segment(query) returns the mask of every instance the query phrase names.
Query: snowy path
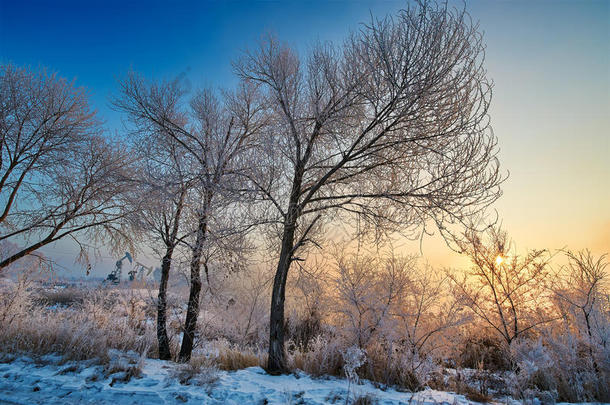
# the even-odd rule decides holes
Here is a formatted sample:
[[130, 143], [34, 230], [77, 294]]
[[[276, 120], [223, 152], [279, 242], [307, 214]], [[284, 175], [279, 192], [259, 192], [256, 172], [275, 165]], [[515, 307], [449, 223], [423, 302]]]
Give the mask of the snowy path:
[[[313, 379], [304, 374], [270, 377], [259, 366], [233, 372], [220, 372], [218, 381], [214, 385], [202, 386], [182, 385], [167, 375], [172, 363], [155, 360], [147, 360], [143, 368], [142, 378], [135, 378], [127, 383], [116, 383], [110, 386], [113, 376], [94, 378], [102, 375], [101, 367], [69, 362], [61, 366], [37, 363], [27, 358], [20, 358], [12, 362], [0, 364], [0, 404], [111, 404], [115, 405], [134, 404], [322, 404], [332, 403], [344, 404], [348, 381], [334, 378], [324, 379]], [[471, 403], [462, 396], [449, 393], [427, 390], [413, 396], [393, 390], [381, 391], [368, 382], [351, 390], [359, 395], [370, 394], [380, 405], [393, 404], [466, 404]]]

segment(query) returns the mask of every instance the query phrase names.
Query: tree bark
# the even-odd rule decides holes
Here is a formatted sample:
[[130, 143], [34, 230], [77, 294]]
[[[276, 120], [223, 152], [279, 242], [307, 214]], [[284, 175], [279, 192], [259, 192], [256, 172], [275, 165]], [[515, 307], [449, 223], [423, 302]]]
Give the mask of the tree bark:
[[267, 367], [267, 372], [273, 375], [282, 374], [288, 371], [286, 365], [284, 347], [284, 315], [285, 291], [288, 272], [291, 262], [294, 240], [295, 224], [285, 226], [282, 242], [280, 257], [274, 280], [271, 303], [270, 318], [270, 330], [269, 347]]
[[590, 357], [592, 361], [593, 366], [596, 373], [599, 373], [599, 367], [596, 361], [593, 351], [593, 338], [590, 321], [590, 313], [588, 312], [583, 308], [582, 307], [582, 312], [583, 312], [586, 324], [589, 342], [588, 347]]
[[0, 273], [7, 267], [18, 260], [34, 252], [38, 249], [54, 241], [52, 237], [56, 234], [54, 231], [52, 234], [41, 241], [23, 249], [17, 253], [10, 256], [1, 262], [0, 263]]
[[166, 248], [166, 253], [162, 260], [161, 277], [158, 296], [157, 307], [158, 311], [157, 316], [157, 335], [159, 350], [159, 358], [162, 360], [171, 360], [171, 353], [166, 325], [167, 297], [167, 287], [173, 254], [177, 241], [178, 234], [180, 227], [180, 221], [186, 193], [186, 189], [184, 187], [181, 191], [174, 215], [174, 222], [170, 234], [167, 235]]
[[159, 288], [157, 306], [157, 335], [159, 350], [159, 359], [164, 360], [171, 360], [171, 354], [166, 326], [167, 293], [167, 287], [174, 246], [168, 246], [164, 258], [163, 256], [161, 271], [161, 278]]
[[289, 269], [291, 264], [294, 252], [294, 239], [297, 220], [300, 214], [299, 201], [301, 186], [304, 170], [302, 162], [296, 168], [290, 197], [289, 206], [284, 222], [284, 227], [280, 255], [274, 281], [271, 303], [270, 316], [270, 330], [268, 359], [266, 371], [270, 374], [275, 375], [282, 374], [288, 372], [285, 359], [284, 342], [284, 312], [286, 283]]
[[195, 244], [192, 253], [192, 257], [190, 267], [191, 274], [189, 299], [182, 343], [178, 361], [181, 362], [188, 362], [191, 358], [199, 311], [199, 298], [202, 285], [200, 272], [202, 252], [203, 252], [203, 245], [205, 241], [207, 228], [207, 216], [205, 213], [199, 220]]

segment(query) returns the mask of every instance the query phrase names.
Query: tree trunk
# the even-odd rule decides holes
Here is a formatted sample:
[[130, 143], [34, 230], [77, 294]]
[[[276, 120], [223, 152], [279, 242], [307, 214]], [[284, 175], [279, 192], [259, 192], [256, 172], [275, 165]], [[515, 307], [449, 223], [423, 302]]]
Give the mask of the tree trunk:
[[288, 371], [286, 365], [284, 347], [284, 311], [286, 283], [289, 269], [292, 261], [294, 245], [294, 238], [297, 219], [300, 215], [298, 204], [303, 173], [303, 169], [302, 165], [298, 165], [295, 171], [288, 210], [284, 222], [284, 227], [280, 255], [273, 285], [270, 314], [270, 330], [268, 359], [266, 371], [270, 374], [274, 375], [286, 373]]
[[587, 329], [589, 343], [588, 346], [589, 353], [594, 369], [596, 373], [599, 373], [599, 368], [594, 355], [593, 350], [593, 337], [590, 322], [590, 313], [588, 312], [583, 308], [582, 307], [582, 311], [584, 315]]
[[159, 358], [162, 360], [171, 360], [171, 354], [167, 332], [166, 324], [167, 296], [167, 287], [173, 254], [177, 241], [178, 234], [180, 227], [180, 220], [186, 194], [186, 188], [182, 188], [179, 199], [176, 206], [176, 210], [174, 214], [174, 222], [170, 234], [167, 234], [166, 253], [162, 260], [161, 277], [159, 288], [157, 307], [158, 311], [157, 318], [157, 334], [159, 349]]
[[161, 277], [159, 288], [157, 306], [157, 335], [159, 350], [159, 359], [164, 360], [171, 360], [171, 353], [169, 343], [169, 339], [167, 334], [166, 323], [167, 293], [167, 287], [172, 258], [174, 247], [172, 246], [167, 247], [166, 253], [162, 260]]
[[288, 272], [291, 262], [292, 252], [294, 241], [295, 226], [286, 225], [284, 231], [279, 261], [274, 280], [271, 303], [270, 318], [270, 330], [268, 360], [266, 370], [269, 374], [276, 375], [288, 372], [286, 365], [284, 347], [284, 315], [285, 293]]
[[178, 361], [181, 362], [188, 362], [191, 358], [199, 311], [199, 298], [202, 285], [200, 271], [203, 246], [206, 237], [207, 225], [207, 216], [204, 214], [199, 221], [196, 240], [192, 253], [192, 257], [190, 267], [191, 273], [189, 298], [186, 318], [181, 348]]

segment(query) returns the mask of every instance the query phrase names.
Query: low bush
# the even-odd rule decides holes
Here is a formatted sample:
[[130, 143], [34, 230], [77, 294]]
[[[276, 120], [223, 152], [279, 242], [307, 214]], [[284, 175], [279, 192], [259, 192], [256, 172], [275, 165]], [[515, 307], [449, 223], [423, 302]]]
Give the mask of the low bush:
[[214, 384], [219, 378], [216, 360], [206, 356], [194, 356], [187, 364], [180, 364], [170, 371], [170, 376], [176, 379], [183, 385], [189, 385], [208, 386]]
[[287, 333], [287, 339], [293, 346], [298, 347], [305, 351], [308, 350], [310, 342], [323, 333], [321, 316], [315, 309], [302, 316], [295, 314], [287, 319], [285, 323], [285, 329]]
[[500, 339], [484, 335], [479, 336], [475, 335], [470, 335], [460, 343], [457, 356], [457, 365], [462, 368], [483, 369], [493, 371], [504, 371], [512, 369], [511, 358], [509, 351]]

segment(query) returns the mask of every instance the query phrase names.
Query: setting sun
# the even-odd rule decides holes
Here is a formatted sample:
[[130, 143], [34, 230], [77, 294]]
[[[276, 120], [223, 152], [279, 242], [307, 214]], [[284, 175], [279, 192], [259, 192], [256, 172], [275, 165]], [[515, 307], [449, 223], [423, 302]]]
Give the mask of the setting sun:
[[498, 265], [502, 264], [505, 260], [505, 258], [501, 255], [499, 255], [497, 256], [495, 261], [496, 265]]

